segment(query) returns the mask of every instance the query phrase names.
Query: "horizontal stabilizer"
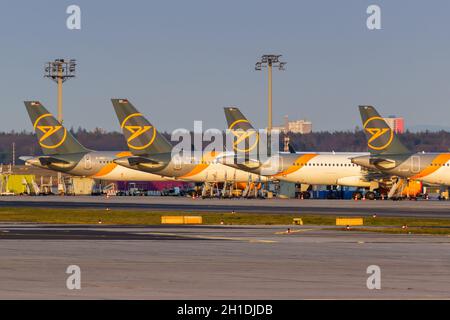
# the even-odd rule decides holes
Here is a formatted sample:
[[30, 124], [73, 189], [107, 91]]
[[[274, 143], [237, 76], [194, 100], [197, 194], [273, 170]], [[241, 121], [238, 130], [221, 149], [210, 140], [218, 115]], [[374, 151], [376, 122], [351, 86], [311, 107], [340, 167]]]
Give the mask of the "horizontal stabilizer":
[[70, 162], [60, 159], [53, 157], [47, 157], [43, 156], [38, 158], [42, 166], [46, 166], [54, 164], [63, 165], [69, 165], [70, 163]]
[[244, 167], [250, 169], [255, 169], [260, 167], [261, 166], [261, 162], [259, 160], [251, 159], [243, 157], [240, 157], [236, 155], [230, 155], [219, 158], [218, 157], [218, 162], [229, 166], [235, 167], [239, 166], [240, 167]]
[[114, 162], [115, 163], [122, 166], [130, 168], [135, 168], [133, 167], [139, 166], [148, 168], [153, 169], [161, 167], [165, 165], [159, 161], [153, 160], [146, 157], [134, 156], [130, 157], [126, 157], [115, 159]]
[[155, 161], [145, 157], [130, 157], [129, 156], [128, 161], [131, 166], [133, 166], [141, 164], [149, 164], [157, 165], [161, 164], [157, 161]]
[[396, 167], [396, 162], [395, 160], [379, 158], [371, 158], [370, 160], [370, 164], [372, 164], [378, 168], [383, 169], [392, 169]]

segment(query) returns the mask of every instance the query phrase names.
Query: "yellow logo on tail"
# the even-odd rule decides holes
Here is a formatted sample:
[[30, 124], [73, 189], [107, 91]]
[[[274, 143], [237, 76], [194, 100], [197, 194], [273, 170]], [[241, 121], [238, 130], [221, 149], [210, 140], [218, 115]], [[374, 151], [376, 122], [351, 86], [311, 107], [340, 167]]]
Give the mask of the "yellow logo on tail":
[[[233, 143], [233, 148], [235, 151], [242, 152], [249, 152], [256, 148], [258, 144], [259, 140], [259, 135], [256, 130], [252, 129], [247, 130], [249, 131], [239, 130], [233, 130], [234, 127], [239, 123], [249, 123], [249, 121], [244, 119], [241, 119], [234, 122], [230, 125], [229, 129], [236, 138], [234, 142]], [[254, 141], [251, 146], [250, 146], [246, 149], [241, 149], [237, 146], [241, 143], [247, 139], [250, 143], [250, 139], [254, 134], [255, 136]]]
[[[156, 127], [148, 125], [142, 125], [144, 126], [134, 124], [130, 125], [127, 125], [130, 119], [137, 117], [142, 117], [142, 113], [134, 113], [125, 118], [121, 125], [121, 127], [129, 131], [132, 134], [128, 137], [127, 142], [129, 148], [136, 150], [142, 150], [147, 148], [152, 145], [156, 137]], [[143, 145], [137, 145], [132, 142], [142, 135], [150, 130], [151, 132], [149, 139], [149, 142]]]
[[128, 138], [127, 142], [130, 142], [143, 134], [152, 128], [152, 126], [126, 126], [124, 127], [132, 133], [132, 135]]
[[[368, 140], [368, 145], [371, 149], [378, 150], [383, 150], [387, 148], [392, 143], [394, 136], [393, 130], [389, 127], [385, 128], [375, 127], [370, 127], [369, 124], [373, 121], [378, 120], [387, 125], [383, 118], [376, 116], [378, 117], [373, 117], [368, 119], [364, 124], [364, 129], [372, 136]], [[387, 142], [384, 143], [384, 140], [387, 134], [388, 135]]]
[[62, 128], [62, 126], [38, 126], [36, 127], [44, 133], [44, 135], [38, 140], [41, 142], [45, 140], [54, 134]]
[[[49, 149], [54, 149], [62, 145], [65, 141], [67, 137], [67, 130], [61, 124], [55, 125], [39, 125], [41, 120], [48, 117], [52, 117], [52, 114], [44, 114], [37, 118], [34, 124], [34, 128], [37, 133], [39, 133], [37, 130], [41, 131], [42, 136], [39, 139], [39, 143], [41, 147]], [[55, 142], [52, 141], [52, 144], [46, 143], [46, 141], [60, 131], [60, 129], [64, 131], [61, 138]]]

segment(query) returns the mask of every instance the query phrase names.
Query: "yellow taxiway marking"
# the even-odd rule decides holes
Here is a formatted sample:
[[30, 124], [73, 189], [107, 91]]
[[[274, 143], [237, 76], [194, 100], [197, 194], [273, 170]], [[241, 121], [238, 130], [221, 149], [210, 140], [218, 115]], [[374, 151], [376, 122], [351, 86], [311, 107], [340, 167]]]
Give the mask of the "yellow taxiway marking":
[[313, 229], [299, 229], [297, 230], [291, 230], [288, 232], [289, 231], [285, 231], [275, 232], [274, 234], [276, 235], [280, 235], [296, 233], [311, 231], [315, 230]]
[[209, 240], [223, 240], [242, 241], [246, 241], [252, 243], [275, 243], [278, 241], [260, 239], [240, 238], [226, 237], [214, 236], [192, 235], [184, 235], [172, 233], [149, 232], [148, 232], [144, 232], [146, 233], [137, 233], [135, 234], [142, 235], [153, 235], [168, 236], [172, 236], [188, 238], [202, 239]]

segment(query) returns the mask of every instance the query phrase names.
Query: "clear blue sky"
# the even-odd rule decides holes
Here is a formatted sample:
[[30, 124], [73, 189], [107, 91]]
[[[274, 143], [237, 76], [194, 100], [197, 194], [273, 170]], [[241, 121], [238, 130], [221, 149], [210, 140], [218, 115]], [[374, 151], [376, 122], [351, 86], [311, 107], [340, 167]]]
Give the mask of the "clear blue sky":
[[[281, 123], [284, 115], [313, 120], [315, 130], [353, 129], [359, 123], [358, 104], [373, 104], [383, 113], [405, 116], [408, 126], [423, 124], [450, 126], [450, 2], [446, 0], [423, 1], [399, 0], [393, 1], [371, 0], [246, 1], [240, 0], [215, 1], [211, 0], [171, 1], [63, 1], [51, 0], [29, 1], [3, 1], [0, 14], [1, 62], [0, 84], [1, 102], [0, 130], [32, 130], [22, 102], [26, 99], [39, 99], [53, 112], [56, 108], [56, 85], [43, 77], [43, 62], [61, 57], [76, 58], [79, 62], [77, 78], [65, 84], [65, 122], [67, 126], [119, 130], [109, 98], [114, 97], [127, 97], [161, 129], [170, 130], [180, 127], [192, 128], [194, 120], [204, 120], [207, 127], [224, 128], [223, 106], [238, 105], [258, 127], [266, 126], [266, 74], [254, 71], [254, 65], [258, 57], [265, 53], [280, 53], [288, 63], [286, 71], [274, 73], [274, 123]], [[366, 9], [369, 4], [379, 4], [382, 9], [382, 31], [369, 31], [366, 27]], [[82, 10], [82, 31], [69, 31], [66, 27], [66, 7], [71, 4], [79, 4]]]

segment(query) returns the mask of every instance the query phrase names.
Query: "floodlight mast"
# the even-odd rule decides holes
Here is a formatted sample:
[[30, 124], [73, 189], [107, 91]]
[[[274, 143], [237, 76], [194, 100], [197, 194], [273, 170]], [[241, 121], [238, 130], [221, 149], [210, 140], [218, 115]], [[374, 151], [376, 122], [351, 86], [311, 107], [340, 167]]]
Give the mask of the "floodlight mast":
[[[45, 63], [44, 76], [46, 78], [48, 78], [56, 82], [58, 87], [57, 94], [57, 119], [61, 125], [63, 122], [63, 83], [68, 80], [75, 77], [76, 65], [76, 60], [74, 59], [67, 60], [63, 59], [56, 59], [53, 61]], [[58, 192], [62, 195], [65, 191], [62, 179], [62, 175], [59, 171], [57, 176], [58, 184]]]
[[44, 77], [48, 78], [56, 82], [58, 87], [57, 102], [57, 117], [58, 121], [62, 124], [63, 120], [63, 88], [62, 84], [69, 79], [75, 77], [76, 65], [76, 60], [74, 59], [67, 60], [63, 59], [56, 59], [53, 61], [45, 63], [45, 72]]
[[271, 132], [273, 126], [272, 115], [272, 68], [275, 67], [281, 71], [285, 70], [286, 62], [281, 62], [280, 59], [281, 55], [267, 54], [262, 56], [260, 60], [256, 63], [255, 68], [256, 71], [260, 71], [267, 66], [268, 70], [268, 132]]

